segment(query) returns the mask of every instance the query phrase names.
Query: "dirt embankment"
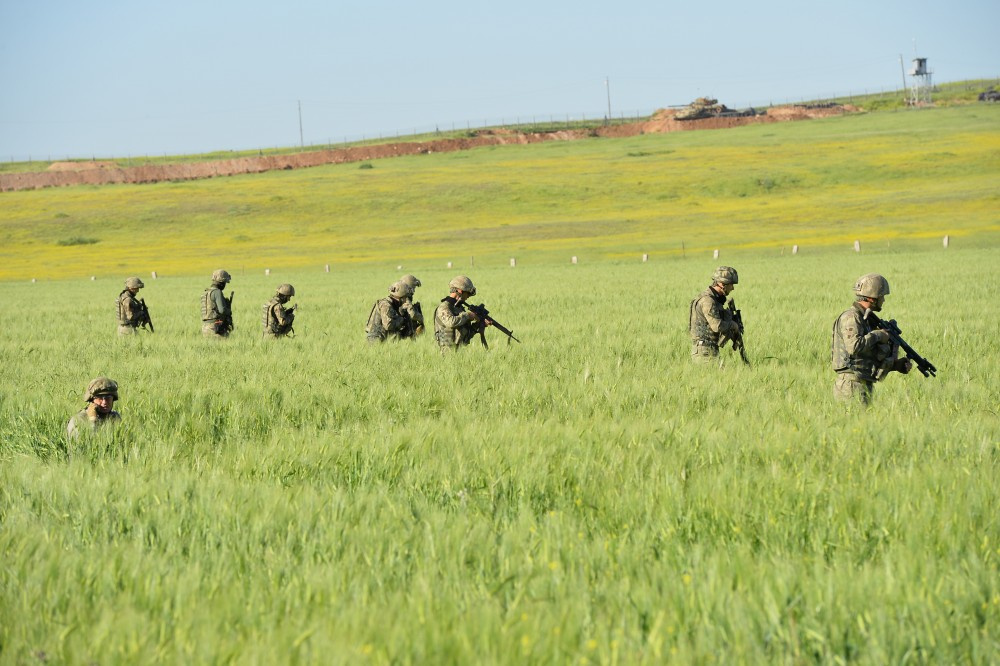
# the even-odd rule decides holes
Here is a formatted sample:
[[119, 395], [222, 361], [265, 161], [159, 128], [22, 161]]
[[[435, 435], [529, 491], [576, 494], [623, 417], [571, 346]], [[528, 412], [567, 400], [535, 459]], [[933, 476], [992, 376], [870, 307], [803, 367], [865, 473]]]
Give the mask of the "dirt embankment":
[[670, 110], [660, 110], [647, 121], [588, 130], [570, 130], [545, 133], [523, 133], [506, 130], [485, 130], [472, 137], [444, 139], [421, 142], [403, 142], [315, 151], [288, 155], [246, 157], [199, 163], [121, 167], [112, 162], [59, 162], [51, 164], [45, 172], [0, 174], [0, 192], [61, 186], [142, 183], [176, 180], [187, 180], [310, 167], [328, 164], [366, 161], [391, 157], [456, 151], [493, 145], [538, 143], [543, 141], [576, 140], [594, 136], [623, 137], [641, 134], [703, 129], [718, 129], [754, 124], [779, 122], [837, 115], [858, 109], [844, 106], [814, 108], [798, 106], [769, 108], [766, 115], [706, 118], [693, 120], [676, 120]]

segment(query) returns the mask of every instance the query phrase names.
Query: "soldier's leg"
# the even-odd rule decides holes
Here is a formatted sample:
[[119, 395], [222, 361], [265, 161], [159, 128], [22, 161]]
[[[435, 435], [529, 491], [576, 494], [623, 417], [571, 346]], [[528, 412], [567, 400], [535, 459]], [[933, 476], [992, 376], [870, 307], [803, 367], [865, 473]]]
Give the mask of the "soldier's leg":
[[834, 389], [834, 396], [839, 400], [849, 402], [856, 402], [867, 407], [871, 402], [873, 391], [872, 383], [860, 380], [855, 376], [847, 373], [838, 375]]
[[692, 361], [698, 364], [711, 364], [717, 362], [718, 352], [718, 348], [713, 346], [700, 343], [697, 343], [692, 346]]

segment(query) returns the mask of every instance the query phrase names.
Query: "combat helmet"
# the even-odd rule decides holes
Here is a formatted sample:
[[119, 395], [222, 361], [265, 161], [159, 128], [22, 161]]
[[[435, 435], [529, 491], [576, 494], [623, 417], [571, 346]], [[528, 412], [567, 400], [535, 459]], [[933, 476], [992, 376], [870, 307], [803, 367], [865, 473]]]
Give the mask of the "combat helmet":
[[449, 284], [449, 289], [453, 292], [458, 290], [470, 295], [476, 295], [476, 290], [470, 278], [463, 275], [459, 275], [452, 279]]
[[226, 270], [218, 269], [212, 273], [212, 282], [223, 283], [229, 283], [231, 280], [231, 276]]
[[85, 402], [92, 402], [95, 397], [104, 396], [110, 396], [118, 401], [118, 385], [114, 380], [102, 376], [91, 381], [87, 387], [84, 397]]
[[294, 288], [291, 284], [285, 283], [278, 286], [276, 290], [276, 294], [290, 298], [295, 296], [295, 292]]
[[400, 278], [400, 282], [403, 282], [409, 285], [415, 289], [421, 286], [421, 281], [411, 273]]
[[738, 274], [735, 268], [727, 266], [719, 266], [712, 275], [713, 284], [717, 283], [726, 284], [738, 284]]
[[409, 284], [401, 280], [390, 286], [389, 291], [390, 296], [398, 300], [403, 300], [409, 297], [412, 297], [414, 293], [414, 288]]
[[853, 288], [856, 295], [860, 297], [871, 298], [877, 298], [888, 295], [890, 292], [888, 281], [882, 275], [875, 273], [869, 273], [858, 278]]
[[140, 278], [134, 276], [126, 279], [124, 284], [127, 289], [139, 289], [144, 288], [144, 284]]

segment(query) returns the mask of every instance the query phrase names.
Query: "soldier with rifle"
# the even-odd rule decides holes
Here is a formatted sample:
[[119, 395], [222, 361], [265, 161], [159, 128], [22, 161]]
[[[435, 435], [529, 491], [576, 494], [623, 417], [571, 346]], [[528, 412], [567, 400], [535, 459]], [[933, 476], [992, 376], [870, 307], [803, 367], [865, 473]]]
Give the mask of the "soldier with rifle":
[[201, 302], [202, 326], [202, 332], [205, 337], [219, 339], [228, 337], [233, 328], [232, 307], [233, 291], [227, 299], [222, 290], [231, 280], [231, 275], [223, 269], [219, 269], [213, 272], [210, 285], [203, 293]]
[[123, 336], [135, 334], [139, 327], [145, 328], [151, 332], [155, 332], [144, 299], [135, 298], [140, 289], [144, 288], [144, 283], [137, 277], [132, 276], [125, 280], [125, 288], [119, 295], [117, 302], [118, 334]]
[[417, 288], [421, 286], [421, 281], [412, 274], [401, 277], [399, 281], [408, 284], [413, 290], [414, 294], [406, 301], [410, 303], [412, 326], [412, 330], [411, 337], [419, 336], [425, 331], [424, 318], [422, 311], [421, 304], [415, 301], [415, 292]]
[[[875, 313], [880, 312], [890, 289], [887, 280], [881, 274], [872, 273], [859, 277], [854, 286], [855, 303], [838, 317], [833, 326], [832, 347], [832, 366], [837, 376], [834, 389], [835, 398], [846, 401], [856, 401], [865, 406], [871, 404], [874, 383], [885, 379], [892, 370], [906, 375], [915, 363], [925, 376], [935, 376], [936, 368], [912, 349], [900, 336], [900, 331], [894, 320], [883, 321]], [[906, 356], [898, 358], [899, 348], [904, 348]]]
[[719, 349], [731, 340], [734, 348], [739, 351], [744, 363], [748, 363], [743, 345], [741, 321], [742, 319], [731, 298], [729, 308], [725, 308], [726, 299], [738, 283], [738, 273], [733, 267], [721, 266], [713, 272], [711, 285], [698, 295], [689, 305], [689, 332], [692, 342], [692, 360], [697, 363], [713, 363], [719, 355]]
[[[464, 307], [464, 302], [470, 297], [477, 293], [471, 279], [461, 274], [452, 279], [449, 284], [449, 296], [443, 299], [435, 311], [434, 318], [435, 338], [443, 354], [467, 345], [479, 330], [479, 320], [476, 314]], [[492, 325], [484, 320], [483, 325], [487, 326]]]
[[388, 339], [397, 340], [413, 337], [416, 326], [413, 307], [411, 301], [413, 294], [413, 287], [401, 280], [390, 286], [387, 296], [374, 303], [365, 328], [368, 343], [384, 342]]
[[263, 306], [263, 337], [272, 339], [289, 336], [294, 337], [293, 323], [298, 304], [290, 308], [284, 306], [295, 294], [294, 286], [286, 283], [278, 286], [274, 297]]
[[486, 327], [492, 327], [508, 336], [508, 345], [511, 340], [520, 342], [511, 331], [495, 320], [483, 304], [475, 305], [467, 302], [470, 297], [476, 295], [476, 289], [469, 277], [459, 275], [449, 283], [449, 296], [443, 299], [434, 313], [435, 338], [443, 355], [450, 349], [456, 350], [462, 346], [468, 345], [474, 336], [478, 334], [484, 348], [488, 349], [485, 334]]

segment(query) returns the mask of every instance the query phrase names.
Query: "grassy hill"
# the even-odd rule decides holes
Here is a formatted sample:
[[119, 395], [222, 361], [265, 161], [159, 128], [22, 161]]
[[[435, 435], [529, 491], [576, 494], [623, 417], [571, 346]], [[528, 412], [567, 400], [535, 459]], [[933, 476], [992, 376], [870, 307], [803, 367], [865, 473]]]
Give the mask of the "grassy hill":
[[996, 212], [1000, 171], [1000, 108], [990, 105], [872, 114], [734, 129], [479, 149], [465, 152], [389, 159], [363, 165], [349, 164], [192, 182], [52, 189], [5, 193], [0, 218], [0, 280], [159, 273], [173, 275], [203, 273], [221, 265], [253, 270], [331, 264], [434, 265], [475, 256], [477, 262], [566, 261], [571, 254], [591, 259], [706, 251], [842, 245], [854, 241], [921, 242], [946, 235], [984, 237], [975, 243], [994, 242], [1000, 226]]

